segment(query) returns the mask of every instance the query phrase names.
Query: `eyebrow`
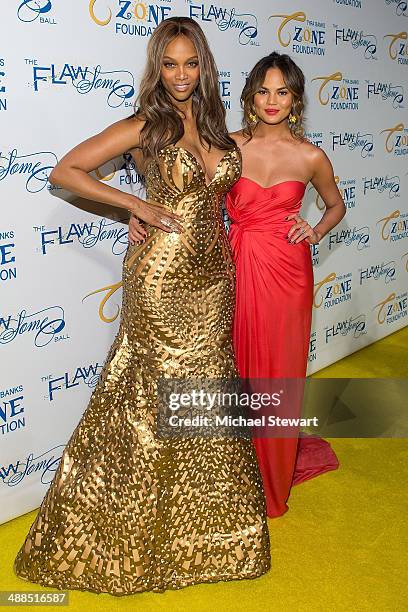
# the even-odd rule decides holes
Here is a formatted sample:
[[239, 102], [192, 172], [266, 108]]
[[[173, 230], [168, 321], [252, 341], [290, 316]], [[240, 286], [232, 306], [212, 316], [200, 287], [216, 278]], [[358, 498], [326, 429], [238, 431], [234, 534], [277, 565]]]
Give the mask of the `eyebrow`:
[[[277, 92], [278, 91], [285, 89], [288, 89], [288, 87], [284, 86], [282, 87], [277, 88]], [[263, 89], [268, 91], [270, 90], [266, 87], [262, 85], [261, 84], [260, 89]]]
[[[177, 61], [175, 59], [170, 57], [171, 56], [163, 56], [163, 60]], [[197, 60], [198, 60], [198, 56], [193, 56], [187, 59], [189, 60], [186, 61]]]

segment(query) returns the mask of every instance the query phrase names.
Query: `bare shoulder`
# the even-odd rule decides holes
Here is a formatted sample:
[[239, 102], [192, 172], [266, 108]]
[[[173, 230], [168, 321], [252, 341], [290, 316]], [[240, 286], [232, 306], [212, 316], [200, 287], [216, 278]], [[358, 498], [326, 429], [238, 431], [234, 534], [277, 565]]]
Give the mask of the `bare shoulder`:
[[108, 138], [117, 140], [122, 142], [124, 147], [129, 150], [138, 147], [140, 142], [140, 134], [145, 122], [137, 117], [133, 115], [131, 116], [120, 120], [112, 124], [103, 130], [102, 135]]
[[324, 150], [315, 145], [306, 139], [299, 143], [299, 146], [306, 160], [314, 167], [322, 163], [326, 163], [330, 161]]

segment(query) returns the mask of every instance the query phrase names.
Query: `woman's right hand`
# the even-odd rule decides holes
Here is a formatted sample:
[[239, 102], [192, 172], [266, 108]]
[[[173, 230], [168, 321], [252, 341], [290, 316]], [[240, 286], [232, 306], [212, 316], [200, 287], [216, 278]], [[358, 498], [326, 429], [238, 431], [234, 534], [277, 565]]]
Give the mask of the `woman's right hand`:
[[148, 224], [156, 227], [168, 233], [174, 232], [179, 233], [184, 232], [182, 224], [181, 226], [182, 217], [160, 205], [142, 200], [137, 198], [130, 211], [134, 216]]

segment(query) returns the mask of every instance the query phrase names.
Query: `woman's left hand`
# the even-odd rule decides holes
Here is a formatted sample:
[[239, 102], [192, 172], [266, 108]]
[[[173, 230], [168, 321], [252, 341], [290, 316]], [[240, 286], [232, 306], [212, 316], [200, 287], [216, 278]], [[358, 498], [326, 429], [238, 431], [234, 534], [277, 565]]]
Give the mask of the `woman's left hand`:
[[288, 242], [294, 244], [306, 239], [309, 244], [317, 244], [321, 238], [317, 231], [310, 226], [308, 222], [303, 219], [303, 218], [296, 214], [292, 214], [285, 218], [288, 220], [294, 219], [295, 222], [290, 229], [288, 233]]
[[132, 245], [137, 244], [141, 244], [146, 239], [147, 235], [146, 230], [140, 221], [136, 216], [132, 214], [129, 221], [129, 228], [128, 233], [129, 243]]

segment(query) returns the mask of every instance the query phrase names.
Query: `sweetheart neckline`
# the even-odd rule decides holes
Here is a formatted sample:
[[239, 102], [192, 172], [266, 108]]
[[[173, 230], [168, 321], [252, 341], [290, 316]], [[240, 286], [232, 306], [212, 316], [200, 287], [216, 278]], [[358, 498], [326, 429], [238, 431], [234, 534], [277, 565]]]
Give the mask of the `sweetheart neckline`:
[[[270, 186], [265, 187], [261, 185], [256, 181], [248, 177], [244, 176], [241, 175], [240, 180], [239, 178], [237, 182], [242, 179], [253, 183], [262, 189], [267, 190], [271, 189], [284, 184], [287, 183], [298, 183], [302, 185], [306, 189], [307, 185], [303, 181], [297, 180], [287, 180], [276, 183]], [[235, 185], [237, 184], [236, 182]]]
[[[169, 149], [175, 149], [183, 151], [189, 155], [196, 163], [200, 170], [202, 175], [203, 175], [205, 184], [207, 188], [211, 186], [217, 176], [219, 168], [222, 162], [223, 162], [227, 155], [233, 152], [238, 151], [238, 147], [226, 151], [225, 153], [218, 162], [216, 166], [214, 175], [211, 179], [209, 183], [207, 183], [206, 178], [206, 172], [201, 164], [198, 160], [196, 156], [190, 151], [182, 146], [176, 145], [168, 145], [159, 151], [159, 155], [160, 153]], [[148, 164], [146, 172], [150, 165], [156, 159], [152, 159]]]

